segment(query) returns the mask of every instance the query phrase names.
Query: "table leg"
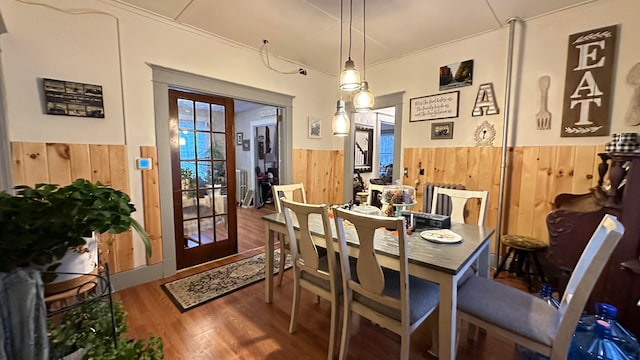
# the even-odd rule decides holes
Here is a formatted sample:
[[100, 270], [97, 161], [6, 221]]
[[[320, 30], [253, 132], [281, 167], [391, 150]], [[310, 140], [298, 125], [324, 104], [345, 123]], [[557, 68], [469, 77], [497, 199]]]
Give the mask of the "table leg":
[[457, 306], [457, 287], [455, 284], [454, 276], [450, 276], [444, 281], [440, 283], [440, 296], [438, 330], [439, 335], [438, 356], [440, 360], [455, 359], [456, 343], [456, 326], [457, 316], [456, 312]]
[[273, 297], [273, 280], [274, 272], [273, 268], [274, 258], [274, 233], [271, 229], [268, 223], [265, 223], [265, 303], [272, 303]]
[[478, 258], [478, 276], [489, 278], [490, 262], [490, 253], [489, 249], [490, 241], [482, 248]]

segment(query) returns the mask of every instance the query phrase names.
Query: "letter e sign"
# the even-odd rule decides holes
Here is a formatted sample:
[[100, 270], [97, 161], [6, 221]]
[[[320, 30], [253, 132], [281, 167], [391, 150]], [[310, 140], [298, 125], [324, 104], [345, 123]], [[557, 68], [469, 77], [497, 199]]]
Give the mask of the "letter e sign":
[[575, 34], [569, 36], [569, 42], [564, 95], [561, 137], [609, 136], [610, 126], [610, 113], [609, 109], [613, 76], [612, 75], [615, 59], [617, 25], [606, 27]]

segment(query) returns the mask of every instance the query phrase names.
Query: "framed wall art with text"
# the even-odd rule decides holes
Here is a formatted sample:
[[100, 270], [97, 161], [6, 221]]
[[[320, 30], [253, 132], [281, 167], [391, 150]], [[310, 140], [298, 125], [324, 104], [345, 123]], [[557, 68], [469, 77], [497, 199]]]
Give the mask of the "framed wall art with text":
[[563, 107], [561, 137], [608, 136], [610, 129], [610, 108], [613, 74], [616, 58], [617, 25], [615, 25], [570, 35], [569, 39]]
[[450, 92], [409, 99], [410, 101], [410, 122], [429, 120], [452, 118], [458, 117], [459, 103], [459, 91], [454, 91]]

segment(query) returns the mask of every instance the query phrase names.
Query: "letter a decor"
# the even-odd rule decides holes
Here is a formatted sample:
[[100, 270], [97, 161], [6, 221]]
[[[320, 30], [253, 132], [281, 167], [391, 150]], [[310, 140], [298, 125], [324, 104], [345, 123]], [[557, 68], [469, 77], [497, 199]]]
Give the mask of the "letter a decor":
[[492, 83], [486, 83], [479, 86], [477, 97], [475, 102], [473, 111], [472, 112], [472, 116], [492, 115], [500, 113], [496, 102], [494, 89]]
[[610, 129], [610, 103], [615, 57], [617, 25], [613, 25], [576, 34], [570, 35], [569, 40], [565, 88], [563, 102], [563, 111], [561, 133], [561, 137], [608, 136]]

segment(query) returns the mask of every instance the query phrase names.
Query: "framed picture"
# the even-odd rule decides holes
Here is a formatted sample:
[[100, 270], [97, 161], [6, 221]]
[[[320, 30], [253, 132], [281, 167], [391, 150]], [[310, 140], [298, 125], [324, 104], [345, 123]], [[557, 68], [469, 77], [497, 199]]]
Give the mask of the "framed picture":
[[239, 145], [243, 145], [243, 134], [242, 132], [238, 132], [236, 135], [236, 144]]
[[242, 143], [242, 150], [245, 151], [250, 151], [250, 140], [243, 140]]
[[98, 85], [88, 84], [52, 79], [43, 78], [42, 81], [46, 106], [46, 114], [84, 117], [103, 118], [105, 117], [104, 111], [102, 86]]
[[450, 92], [410, 99], [410, 122], [418, 121], [450, 118], [454, 118], [458, 117], [459, 103], [459, 91]]
[[473, 60], [468, 60], [457, 63], [449, 64], [450, 65], [441, 66], [439, 70], [439, 89], [440, 91], [472, 85], [473, 65]]
[[440, 123], [433, 123], [431, 126], [431, 139], [453, 139], [453, 122], [442, 122]]
[[308, 138], [320, 139], [322, 134], [321, 133], [322, 128], [321, 125], [321, 119], [313, 117], [309, 117], [308, 120]]

